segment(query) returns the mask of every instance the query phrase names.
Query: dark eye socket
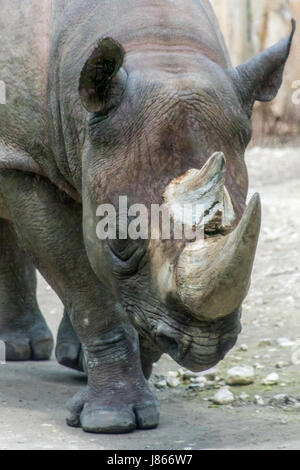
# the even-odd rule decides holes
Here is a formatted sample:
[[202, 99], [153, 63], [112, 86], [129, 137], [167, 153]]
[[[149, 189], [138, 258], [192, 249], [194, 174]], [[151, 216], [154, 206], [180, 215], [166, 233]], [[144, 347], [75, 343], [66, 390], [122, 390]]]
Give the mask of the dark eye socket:
[[[100, 98], [101, 95], [101, 109], [93, 114], [89, 120], [89, 126], [93, 128], [95, 126], [108, 119], [111, 114], [114, 110], [120, 106], [126, 86], [127, 78], [127, 74], [122, 68], [117, 75], [111, 79], [106, 80], [105, 90], [101, 89], [100, 93], [100, 88], [104, 85], [99, 83], [98, 94]], [[111, 61], [106, 61], [102, 66], [102, 77], [103, 75], [103, 68], [105, 71], [109, 77], [113, 74], [115, 65]]]
[[110, 60], [105, 60], [103, 63], [102, 67], [103, 73], [109, 77], [112, 76], [115, 70], [115, 66], [116, 66], [115, 62]]
[[101, 96], [105, 97], [105, 94], [109, 89], [111, 85], [111, 81], [113, 74], [115, 70], [115, 64], [113, 61], [105, 60], [106, 61], [102, 62], [95, 67], [95, 88], [99, 97]]

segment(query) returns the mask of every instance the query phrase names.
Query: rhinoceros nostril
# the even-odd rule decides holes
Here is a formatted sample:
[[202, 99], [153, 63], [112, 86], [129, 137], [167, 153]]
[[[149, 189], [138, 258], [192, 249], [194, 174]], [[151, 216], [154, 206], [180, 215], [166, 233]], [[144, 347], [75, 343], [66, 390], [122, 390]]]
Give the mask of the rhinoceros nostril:
[[179, 345], [175, 339], [160, 332], [157, 336], [157, 342], [160, 347], [164, 352], [168, 353], [171, 357], [176, 358], [180, 355]]

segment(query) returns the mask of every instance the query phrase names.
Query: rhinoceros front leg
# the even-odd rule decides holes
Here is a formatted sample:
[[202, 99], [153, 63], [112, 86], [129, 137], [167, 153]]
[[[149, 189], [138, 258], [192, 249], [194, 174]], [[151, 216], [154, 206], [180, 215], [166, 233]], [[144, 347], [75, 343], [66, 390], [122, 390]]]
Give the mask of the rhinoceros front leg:
[[[73, 327], [66, 309], [65, 308], [63, 318], [59, 327], [55, 352], [57, 360], [60, 364], [66, 367], [84, 372], [87, 370], [80, 341]], [[146, 379], [149, 379], [151, 375], [153, 363], [158, 361], [161, 356], [161, 351], [156, 348], [143, 337], [139, 337], [140, 352], [141, 362], [143, 373]]]
[[5, 342], [6, 361], [47, 360], [51, 357], [53, 346], [53, 340], [52, 335], [39, 309], [36, 299], [36, 274], [35, 269], [29, 257], [18, 245], [17, 237], [11, 222], [0, 218], [0, 341]]
[[143, 375], [140, 360], [137, 334], [120, 309], [114, 307], [115, 301], [90, 268], [83, 242], [81, 206], [68, 198], [64, 198], [50, 183], [15, 172], [0, 176], [1, 188], [25, 248], [32, 256], [37, 267], [62, 300], [68, 311], [73, 326], [82, 344], [88, 369], [88, 385], [75, 396], [68, 404], [70, 415], [68, 422], [71, 426], [81, 426], [86, 432], [129, 432], [136, 428], [146, 429], [156, 427], [158, 423], [159, 415], [157, 402]]

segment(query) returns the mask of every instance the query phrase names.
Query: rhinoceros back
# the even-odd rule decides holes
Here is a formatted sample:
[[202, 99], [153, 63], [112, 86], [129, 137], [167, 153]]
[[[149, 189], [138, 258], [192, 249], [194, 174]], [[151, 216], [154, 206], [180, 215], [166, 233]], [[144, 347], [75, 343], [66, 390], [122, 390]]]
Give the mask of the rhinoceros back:
[[0, 115], [1, 139], [7, 143], [22, 148], [32, 154], [42, 152], [47, 142], [47, 89], [49, 54], [49, 41], [51, 10], [51, 0], [0, 0], [0, 23], [1, 37], [0, 60], [0, 79], [6, 84], [6, 105], [0, 105]]

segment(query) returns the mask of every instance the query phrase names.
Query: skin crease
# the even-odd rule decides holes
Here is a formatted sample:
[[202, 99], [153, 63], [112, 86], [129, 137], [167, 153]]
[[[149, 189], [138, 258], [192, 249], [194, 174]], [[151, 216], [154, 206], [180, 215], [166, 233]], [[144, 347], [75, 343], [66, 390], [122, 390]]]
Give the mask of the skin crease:
[[[67, 404], [70, 414], [68, 423], [90, 432], [129, 432], [136, 428], [148, 429], [158, 425], [158, 405], [144, 378], [150, 376], [153, 362], [165, 351], [181, 364], [193, 370], [205, 370], [218, 362], [234, 344], [240, 331], [240, 307], [215, 322], [195, 318], [172, 290], [162, 296], [157, 284], [164, 266], [177, 261], [185, 246], [184, 242], [164, 241], [100, 242], [96, 236], [96, 210], [99, 204], [112, 203], [117, 206], [119, 195], [128, 195], [128, 203], [161, 204], [166, 185], [192, 168], [200, 169], [213, 153], [221, 150], [226, 155], [226, 187], [233, 203], [237, 223], [244, 213], [248, 187], [244, 153], [251, 136], [250, 110], [253, 104], [252, 94], [245, 105], [236, 83], [240, 78], [225, 72], [232, 67], [209, 2], [197, 0], [144, 0], [34, 1], [0, 0], [0, 7], [10, 19], [9, 25], [2, 24], [4, 47], [0, 54], [0, 78], [8, 84], [7, 106], [0, 108], [0, 209], [2, 242], [7, 248], [1, 251], [0, 266], [12, 266], [10, 277], [5, 269], [0, 270], [0, 280], [4, 301], [0, 309], [0, 337], [10, 345], [10, 359], [47, 358], [50, 354], [52, 339], [35, 302], [34, 265], [41, 272], [65, 305], [64, 320], [60, 329], [56, 353], [59, 363], [78, 369], [83, 369], [83, 349], [88, 375], [88, 385]], [[102, 61], [103, 47], [97, 45], [105, 36], [115, 40], [115, 54], [124, 54], [123, 64], [106, 88], [100, 104], [106, 118], [95, 124], [95, 114], [87, 112], [90, 89], [88, 64], [94, 52]], [[287, 45], [276, 52], [276, 66], [284, 63], [288, 54]], [[13, 305], [12, 299], [19, 296], [21, 284], [30, 301]], [[79, 93], [79, 84], [85, 92], [85, 100]]]

